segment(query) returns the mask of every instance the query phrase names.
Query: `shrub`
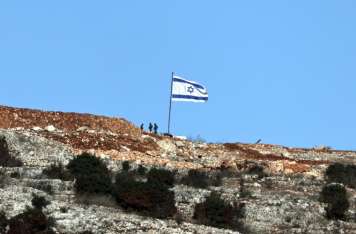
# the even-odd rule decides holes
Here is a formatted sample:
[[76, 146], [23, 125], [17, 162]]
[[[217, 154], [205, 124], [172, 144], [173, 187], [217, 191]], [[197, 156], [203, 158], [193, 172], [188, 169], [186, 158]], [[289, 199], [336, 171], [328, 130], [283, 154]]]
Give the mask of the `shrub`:
[[33, 197], [31, 202], [33, 207], [36, 209], [41, 210], [50, 204], [50, 202], [46, 200], [46, 198], [42, 196], [39, 196], [33, 193], [32, 195]]
[[70, 181], [74, 179], [74, 177], [69, 173], [71, 172], [67, 171], [63, 165], [64, 164], [58, 163], [60, 164], [53, 164], [48, 167], [49, 168], [44, 169], [42, 173], [46, 176], [51, 179], [59, 179], [65, 181]]
[[199, 224], [221, 228], [226, 228], [236, 230], [242, 230], [243, 226], [239, 219], [244, 218], [244, 204], [237, 204], [231, 205], [226, 202], [222, 199], [221, 200], [221, 195], [215, 192], [212, 192], [205, 202], [197, 204], [195, 207], [194, 214], [193, 218], [197, 220]]
[[147, 172], [147, 168], [143, 167], [145, 166], [139, 165], [137, 169], [137, 171], [138, 175], [143, 176], [145, 176]]
[[220, 172], [216, 172], [212, 177], [209, 177], [209, 181], [210, 185], [218, 187], [222, 185], [222, 179], [224, 176], [223, 177], [223, 173], [222, 171], [218, 171]]
[[[8, 223], [1, 225], [8, 229], [7, 234], [25, 234], [30, 233], [53, 234], [55, 233], [52, 229], [55, 223], [54, 219], [45, 215], [42, 210], [45, 207], [50, 204], [44, 197], [38, 196], [36, 194], [32, 194], [33, 197], [32, 202], [33, 208], [27, 207], [24, 212], [14, 217], [9, 220], [4, 220]], [[1, 233], [4, 233], [1, 229]]]
[[166, 169], [164, 169], [152, 168], [148, 173], [147, 177], [148, 183], [158, 183], [163, 184], [170, 187], [174, 185], [175, 179], [175, 173], [170, 171]]
[[241, 198], [250, 198], [252, 196], [252, 192], [249, 190], [243, 189], [245, 190], [240, 191], [240, 194], [239, 194]]
[[110, 172], [102, 160], [90, 154], [85, 153], [78, 156], [71, 160], [67, 166], [67, 167], [76, 180], [75, 184], [75, 188], [78, 193], [103, 193], [103, 194], [111, 192], [111, 177]]
[[241, 198], [245, 198], [253, 196], [252, 195], [251, 191], [249, 191], [249, 190], [245, 188], [245, 184], [244, 179], [242, 176], [240, 179], [240, 185], [239, 194]]
[[10, 155], [8, 145], [6, 140], [5, 137], [1, 136], [0, 137], [0, 166], [7, 167], [19, 167], [23, 166], [23, 162], [15, 158]]
[[184, 218], [182, 214], [179, 212], [178, 212], [174, 215], [174, 219], [178, 225], [180, 225], [184, 222]]
[[236, 178], [240, 176], [240, 172], [239, 172], [234, 168], [229, 167], [227, 168], [221, 169], [219, 170], [219, 174], [220, 178]]
[[116, 177], [114, 192], [114, 196], [120, 205], [125, 208], [130, 208], [156, 218], [163, 218], [172, 217], [176, 212], [174, 192], [170, 191], [167, 186], [156, 181], [146, 181], [148, 182], [135, 181], [133, 177], [128, 176], [128, 174], [124, 173], [119, 173]]
[[191, 169], [193, 170], [189, 170], [188, 175], [183, 177], [181, 180], [181, 183], [186, 185], [198, 188], [207, 188], [209, 185], [209, 178], [207, 174], [208, 173], [202, 172], [204, 171], [195, 170]]
[[129, 161], [123, 161], [122, 164], [122, 170], [128, 172], [131, 168]]
[[273, 187], [273, 181], [270, 179], [266, 179], [264, 184], [267, 189], [272, 189]]
[[341, 183], [347, 186], [354, 188], [356, 188], [356, 165], [346, 165], [338, 163], [337, 163], [330, 165], [327, 169], [325, 173], [326, 178], [329, 183]]
[[89, 176], [87, 175], [80, 176], [76, 177], [75, 188], [78, 193], [86, 193], [103, 194], [110, 193], [111, 191], [111, 180], [110, 176], [106, 175], [96, 174], [94, 174]]
[[10, 175], [11, 178], [19, 179], [21, 176], [21, 174], [19, 172], [15, 171], [16, 172], [12, 172]]
[[259, 179], [260, 179], [266, 176], [266, 173], [264, 171], [264, 167], [260, 165], [254, 164], [256, 165], [254, 165], [248, 169], [247, 173], [250, 174], [252, 174], [257, 175]]
[[46, 181], [35, 181], [31, 184], [29, 184], [30, 187], [43, 191], [51, 195], [55, 194], [54, 193], [52, 185]]
[[42, 211], [43, 210], [28, 208], [26, 211], [10, 219], [8, 223], [9, 225], [9, 229], [7, 233], [10, 234], [40, 233], [43, 234], [52, 234], [56, 233], [52, 230], [53, 223], [53, 219], [47, 217]]
[[329, 204], [326, 208], [326, 214], [327, 218], [332, 219], [342, 219], [345, 217], [345, 213], [348, 209], [350, 205], [347, 197], [347, 193], [345, 188], [342, 184], [329, 184], [323, 187], [323, 188], [320, 195], [320, 201]]
[[193, 169], [189, 170], [187, 175], [183, 177], [180, 181], [181, 184], [185, 184], [185, 185], [197, 188], [201, 188], [204, 189], [210, 186], [217, 186], [217, 187], [222, 185], [222, 181], [223, 173], [222, 171], [212, 171], [209, 176], [208, 172], [207, 172], [200, 170]]
[[4, 211], [0, 211], [0, 233], [5, 233], [6, 229], [6, 228], [8, 225], [8, 220], [6, 216]]
[[9, 178], [2, 169], [1, 171], [0, 169], [0, 188], [4, 188], [9, 182]]
[[68, 212], [68, 208], [66, 207], [60, 207], [60, 212], [63, 213], [67, 213]]
[[84, 175], [96, 174], [102, 172], [109, 174], [109, 172], [104, 162], [99, 158], [93, 155], [86, 153], [82, 153], [84, 154], [79, 155], [70, 161], [68, 165], [67, 164], [67, 169], [69, 169], [70, 173], [76, 177]]

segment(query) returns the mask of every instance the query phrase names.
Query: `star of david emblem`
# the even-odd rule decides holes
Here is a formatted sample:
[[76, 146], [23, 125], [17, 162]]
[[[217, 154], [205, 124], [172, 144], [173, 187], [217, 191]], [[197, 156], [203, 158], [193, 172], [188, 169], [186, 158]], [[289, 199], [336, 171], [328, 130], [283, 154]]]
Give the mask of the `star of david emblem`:
[[187, 93], [188, 91], [191, 95], [194, 91], [194, 90], [193, 86], [191, 86], [187, 88]]

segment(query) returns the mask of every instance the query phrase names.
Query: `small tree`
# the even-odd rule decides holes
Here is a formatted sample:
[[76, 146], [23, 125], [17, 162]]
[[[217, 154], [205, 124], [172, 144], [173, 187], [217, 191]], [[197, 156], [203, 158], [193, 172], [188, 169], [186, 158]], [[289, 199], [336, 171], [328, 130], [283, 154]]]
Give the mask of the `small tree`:
[[208, 175], [204, 172], [203, 171], [195, 170], [191, 169], [193, 170], [189, 170], [188, 175], [183, 177], [181, 180], [181, 183], [186, 185], [198, 188], [207, 188], [209, 185], [209, 179]]
[[137, 169], [137, 171], [138, 175], [143, 176], [145, 176], [147, 172], [147, 168], [142, 165], [139, 165]]
[[156, 218], [163, 218], [172, 217], [176, 213], [175, 200], [174, 192], [170, 191], [166, 185], [155, 181], [149, 181], [145, 182], [139, 181], [135, 181], [134, 177], [128, 173], [122, 172], [117, 174], [116, 179], [115, 186], [114, 184], [113, 194], [117, 201], [122, 207], [126, 208], [130, 208]]
[[352, 188], [356, 188], [356, 165], [352, 165], [337, 163], [335, 163], [330, 165], [327, 169], [325, 173], [326, 179], [329, 183], [341, 183]]
[[334, 184], [329, 184], [323, 187], [323, 188], [320, 195], [320, 201], [329, 204], [326, 208], [326, 216], [330, 219], [341, 219], [345, 218], [345, 213], [348, 209], [350, 205], [347, 196], [347, 192], [344, 186], [340, 184], [338, 184], [332, 183]]
[[85, 153], [78, 156], [71, 160], [67, 166], [67, 167], [76, 180], [75, 185], [77, 192], [82, 193], [111, 193], [111, 177], [110, 172], [102, 160], [90, 154]]
[[50, 204], [50, 202], [46, 200], [46, 198], [42, 196], [39, 196], [33, 193], [32, 195], [33, 197], [31, 202], [33, 207], [36, 209], [41, 210]]
[[28, 208], [27, 210], [20, 214], [14, 217], [9, 220], [9, 225], [7, 233], [10, 234], [41, 233], [42, 234], [56, 234], [53, 230], [54, 221], [52, 217], [47, 217], [41, 210]]
[[122, 167], [123, 171], [127, 171], [126, 172], [130, 170], [131, 167], [129, 161], [123, 161], [122, 163]]
[[69, 171], [67, 171], [63, 165], [64, 164], [58, 163], [60, 164], [53, 164], [43, 170], [42, 173], [46, 176], [51, 179], [59, 179], [65, 181], [70, 181], [74, 179], [74, 178]]
[[10, 155], [8, 145], [5, 137], [4, 136], [0, 136], [0, 166], [7, 167], [19, 167], [23, 166], [23, 165], [22, 161], [19, 160]]
[[224, 201], [221, 197], [221, 195], [215, 192], [212, 192], [205, 202], [196, 205], [193, 218], [197, 220], [201, 224], [221, 228], [226, 228], [236, 230], [241, 230], [245, 229], [243, 225], [239, 219], [244, 218], [244, 204], [237, 204], [231, 205]]
[[156, 168], [152, 168], [148, 173], [147, 178], [148, 182], [151, 183], [158, 183], [163, 184], [170, 187], [174, 185], [175, 179], [175, 173], [171, 171], [161, 168], [160, 169]]
[[43, 213], [42, 209], [46, 207], [46, 206], [50, 204], [44, 197], [38, 196], [36, 194], [32, 194], [33, 197], [32, 202], [33, 208], [29, 207], [22, 213], [12, 218], [8, 222], [8, 231], [5, 233], [11, 234], [24, 233], [33, 233], [50, 234], [54, 234], [53, 227], [55, 223], [54, 219], [52, 217], [48, 217]]
[[6, 228], [8, 225], [8, 220], [6, 216], [4, 211], [0, 211], [0, 233], [4, 233], [6, 232]]

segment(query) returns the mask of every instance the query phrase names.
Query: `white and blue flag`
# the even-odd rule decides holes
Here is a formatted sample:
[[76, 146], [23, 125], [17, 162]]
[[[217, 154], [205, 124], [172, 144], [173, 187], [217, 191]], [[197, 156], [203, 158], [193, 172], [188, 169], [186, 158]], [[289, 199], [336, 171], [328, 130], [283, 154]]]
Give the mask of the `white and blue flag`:
[[175, 75], [173, 76], [172, 87], [172, 101], [178, 101], [199, 102], [207, 102], [208, 100], [208, 93], [206, 88], [202, 85], [196, 82], [187, 80]]

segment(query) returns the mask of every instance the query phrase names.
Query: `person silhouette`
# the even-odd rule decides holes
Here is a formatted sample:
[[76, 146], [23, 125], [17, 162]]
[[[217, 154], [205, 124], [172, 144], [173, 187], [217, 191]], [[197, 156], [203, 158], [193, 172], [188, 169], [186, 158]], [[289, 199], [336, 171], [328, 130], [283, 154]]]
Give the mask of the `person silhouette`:
[[153, 126], [151, 122], [149, 124], [149, 132], [152, 132]]
[[154, 128], [153, 126], [154, 130], [154, 133], [157, 134], [158, 132], [158, 126], [155, 122], [154, 124]]
[[141, 131], [145, 130], [144, 129], [144, 125], [143, 122], [140, 126]]

